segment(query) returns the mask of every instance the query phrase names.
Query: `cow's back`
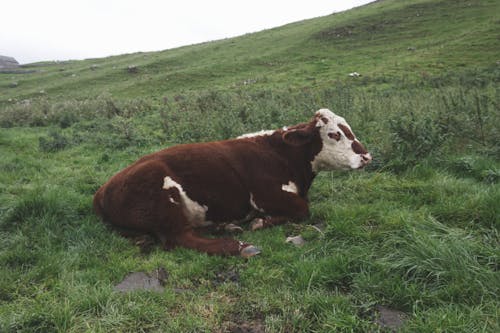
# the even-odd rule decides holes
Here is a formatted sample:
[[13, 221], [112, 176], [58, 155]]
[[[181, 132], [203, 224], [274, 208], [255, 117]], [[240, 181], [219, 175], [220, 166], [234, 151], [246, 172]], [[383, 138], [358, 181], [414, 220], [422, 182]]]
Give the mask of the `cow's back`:
[[[229, 221], [243, 219], [252, 209], [250, 202], [251, 189], [259, 182], [259, 178], [266, 179], [265, 166], [271, 164], [272, 153], [251, 140], [229, 140], [217, 142], [188, 144], [171, 147], [145, 156], [116, 174], [98, 190], [94, 197], [94, 208], [97, 213], [110, 223], [124, 227], [148, 227], [149, 221], [159, 219], [154, 213], [162, 209], [161, 205], [168, 205], [169, 198], [165, 197], [165, 183], [167, 178], [180, 185], [187, 196], [202, 207], [207, 207], [206, 219], [215, 222]], [[266, 168], [272, 170], [277, 168]]]

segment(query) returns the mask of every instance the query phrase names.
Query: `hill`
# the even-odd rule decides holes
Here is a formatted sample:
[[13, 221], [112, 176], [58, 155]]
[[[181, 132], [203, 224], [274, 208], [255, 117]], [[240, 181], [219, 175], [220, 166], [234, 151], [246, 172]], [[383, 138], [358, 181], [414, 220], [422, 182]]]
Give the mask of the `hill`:
[[175, 94], [194, 90], [213, 89], [232, 90], [249, 83], [257, 88], [276, 87], [283, 88], [309, 86], [327, 86], [337, 81], [347, 82], [349, 73], [356, 71], [362, 74], [364, 82], [387, 82], [395, 78], [419, 79], [423, 76], [443, 76], [449, 73], [463, 73], [469, 70], [490, 71], [498, 66], [498, 15], [500, 4], [493, 0], [476, 1], [454, 0], [431, 1], [427, 0], [404, 1], [384, 0], [351, 10], [239, 37], [183, 47], [160, 52], [140, 53], [96, 59], [25, 65], [26, 69], [37, 69], [36, 74], [0, 74], [0, 105], [10, 100], [37, 97], [42, 90], [46, 97], [53, 99], [86, 98], [108, 92], [117, 98], [130, 97], [162, 98], [165, 94]]

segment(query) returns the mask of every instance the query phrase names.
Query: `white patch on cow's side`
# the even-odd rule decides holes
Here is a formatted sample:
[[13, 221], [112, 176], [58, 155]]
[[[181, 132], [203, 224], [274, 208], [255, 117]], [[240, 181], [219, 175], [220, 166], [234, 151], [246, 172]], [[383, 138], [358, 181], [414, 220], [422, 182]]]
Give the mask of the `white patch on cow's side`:
[[262, 212], [260, 213], [264, 213], [264, 210], [263, 209], [258, 207], [255, 202], [254, 199], [254, 197], [252, 193], [250, 193], [250, 203], [253, 208], [257, 211]]
[[257, 132], [244, 134], [237, 137], [237, 139], [250, 138], [260, 136], [267, 136], [271, 135], [275, 133], [275, 130], [262, 130]]
[[283, 184], [282, 186], [282, 190], [288, 192], [295, 193], [293, 194], [298, 194], [298, 188], [296, 184], [294, 182], [290, 181], [289, 182], [288, 184]]
[[[190, 223], [194, 227], [206, 226], [214, 223], [206, 220], [206, 212], [208, 211], [208, 207], [200, 204], [192, 200], [186, 193], [180, 184], [176, 182], [170, 177], [166, 176], [164, 179], [163, 189], [168, 189], [173, 187], [177, 188], [180, 194], [181, 201], [183, 212]], [[175, 203], [175, 199], [171, 198], [171, 202]]]
[[[343, 117], [338, 116], [328, 109], [321, 109], [316, 112], [317, 119], [316, 127], [319, 127], [320, 135], [323, 145], [322, 149], [315, 157], [311, 163], [314, 172], [325, 170], [352, 169], [357, 169], [363, 165], [363, 161], [361, 155], [354, 152], [352, 148], [352, 140], [350, 140], [342, 134], [343, 132], [338, 126], [339, 123], [350, 129], [350, 127]], [[337, 141], [328, 136], [329, 133], [341, 133], [341, 139]]]

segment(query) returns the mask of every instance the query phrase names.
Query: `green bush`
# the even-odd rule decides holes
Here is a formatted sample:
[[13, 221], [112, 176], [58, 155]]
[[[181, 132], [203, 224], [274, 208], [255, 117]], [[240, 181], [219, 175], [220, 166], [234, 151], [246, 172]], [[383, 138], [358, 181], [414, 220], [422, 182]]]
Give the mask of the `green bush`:
[[52, 131], [45, 137], [39, 137], [39, 150], [43, 152], [54, 152], [62, 150], [68, 147], [70, 143], [69, 139], [58, 131]]

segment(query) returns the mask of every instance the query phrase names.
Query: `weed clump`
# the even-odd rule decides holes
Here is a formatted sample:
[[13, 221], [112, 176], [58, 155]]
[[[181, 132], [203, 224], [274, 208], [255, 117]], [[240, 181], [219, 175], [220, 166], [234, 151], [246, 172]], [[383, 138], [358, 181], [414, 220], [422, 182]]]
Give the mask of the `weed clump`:
[[69, 139], [64, 135], [57, 131], [52, 131], [45, 137], [39, 137], [39, 150], [43, 152], [54, 152], [62, 150], [66, 148], [70, 145]]

